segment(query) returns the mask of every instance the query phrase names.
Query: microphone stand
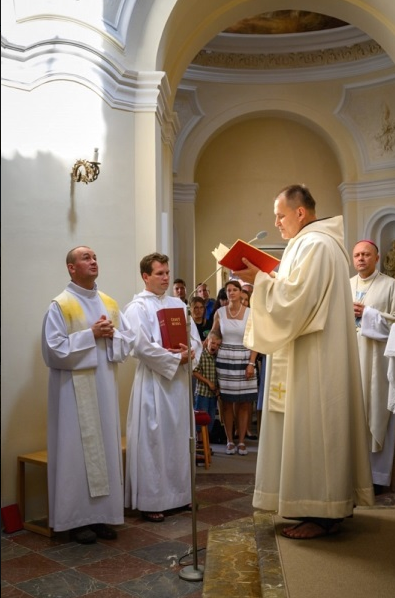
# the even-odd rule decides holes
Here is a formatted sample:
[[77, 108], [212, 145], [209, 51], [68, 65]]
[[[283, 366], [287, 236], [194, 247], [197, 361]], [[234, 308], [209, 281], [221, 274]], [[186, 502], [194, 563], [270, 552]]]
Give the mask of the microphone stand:
[[192, 377], [191, 337], [191, 315], [189, 303], [192, 296], [196, 289], [192, 293], [188, 298], [186, 326], [187, 330], [188, 360], [189, 401], [189, 417], [190, 431], [189, 446], [190, 460], [191, 482], [192, 518], [192, 542], [193, 564], [183, 567], [179, 572], [179, 577], [187, 581], [201, 581], [203, 577], [204, 566], [198, 565], [197, 548], [197, 526], [196, 509], [197, 505], [196, 500], [196, 449], [195, 426], [195, 421], [193, 400]]
[[[197, 286], [188, 297], [186, 325], [187, 331], [188, 359], [189, 395], [189, 408], [190, 432], [189, 445], [190, 459], [191, 481], [192, 517], [192, 541], [193, 565], [189, 565], [182, 568], [179, 572], [179, 577], [187, 581], [201, 581], [203, 577], [204, 566], [198, 565], [197, 550], [197, 523], [196, 512], [197, 508], [196, 497], [196, 448], [195, 425], [194, 407], [193, 402], [192, 375], [191, 340], [191, 323], [190, 300], [196, 291]], [[204, 284], [222, 268], [221, 265], [200, 284]]]
[[[203, 578], [204, 566], [198, 565], [197, 546], [196, 489], [196, 450], [195, 423], [193, 399], [192, 378], [191, 338], [191, 323], [190, 300], [196, 291], [197, 286], [188, 297], [186, 325], [187, 331], [188, 361], [189, 397], [189, 415], [190, 433], [189, 444], [190, 460], [191, 482], [192, 518], [192, 541], [193, 565], [188, 565], [182, 568], [179, 572], [179, 577], [184, 580], [189, 581], [201, 581]], [[220, 265], [216, 270], [209, 275], [201, 284], [204, 284], [222, 268]], [[249, 243], [267, 234], [262, 231], [253, 239]]]

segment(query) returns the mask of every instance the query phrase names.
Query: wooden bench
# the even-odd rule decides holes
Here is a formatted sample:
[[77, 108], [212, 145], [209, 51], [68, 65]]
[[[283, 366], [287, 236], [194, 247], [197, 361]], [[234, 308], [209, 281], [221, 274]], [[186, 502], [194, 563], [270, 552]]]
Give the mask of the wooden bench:
[[[24, 529], [35, 532], [48, 537], [52, 537], [54, 534], [53, 530], [48, 525], [48, 494], [47, 499], [46, 512], [47, 514], [45, 523], [41, 526], [39, 522], [27, 521], [25, 520], [26, 514], [26, 506], [25, 502], [26, 494], [26, 464], [44, 467], [47, 468], [47, 450], [44, 450], [17, 456], [17, 498], [20, 514], [23, 524]], [[126, 451], [126, 437], [122, 437], [121, 443], [123, 459], [125, 459]]]

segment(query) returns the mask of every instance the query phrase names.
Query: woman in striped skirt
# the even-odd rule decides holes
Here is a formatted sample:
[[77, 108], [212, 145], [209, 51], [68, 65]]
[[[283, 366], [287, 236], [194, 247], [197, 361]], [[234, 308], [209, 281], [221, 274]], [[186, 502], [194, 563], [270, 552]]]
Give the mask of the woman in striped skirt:
[[[246, 324], [250, 309], [241, 303], [241, 284], [236, 280], [231, 280], [226, 283], [225, 287], [229, 303], [216, 311], [213, 324], [213, 330], [220, 330], [222, 337], [222, 343], [218, 352], [216, 363], [218, 380], [222, 403], [224, 424], [227, 436], [227, 444], [226, 453], [230, 455], [237, 452], [241, 455], [247, 455], [248, 453], [245, 443], [245, 437], [247, 430], [249, 409], [247, 405], [257, 400], [257, 383], [255, 363], [258, 354], [244, 347], [243, 340]], [[239, 435], [239, 442], [236, 448], [233, 437], [234, 411], [234, 403], [238, 403], [238, 420], [236, 424]]]

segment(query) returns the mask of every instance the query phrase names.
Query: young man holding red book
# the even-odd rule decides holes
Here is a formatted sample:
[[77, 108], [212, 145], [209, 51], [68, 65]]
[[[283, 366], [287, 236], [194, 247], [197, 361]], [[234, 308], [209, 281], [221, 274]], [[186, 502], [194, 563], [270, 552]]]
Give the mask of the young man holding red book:
[[[127, 440], [125, 494], [125, 506], [142, 511], [143, 517], [152, 522], [164, 521], [164, 511], [189, 506], [191, 499], [191, 481], [190, 461], [184, 457], [188, 452], [190, 430], [189, 379], [187, 345], [182, 344], [176, 349], [164, 349], [157, 311], [169, 308], [187, 308], [179, 298], [166, 296], [170, 281], [169, 258], [164, 254], [154, 253], [143, 258], [140, 263], [140, 271], [146, 289], [135, 296], [125, 309], [125, 316], [137, 336], [132, 355], [138, 359], [127, 420]], [[197, 364], [202, 349], [199, 334], [193, 322], [191, 322], [191, 349], [192, 365]]]

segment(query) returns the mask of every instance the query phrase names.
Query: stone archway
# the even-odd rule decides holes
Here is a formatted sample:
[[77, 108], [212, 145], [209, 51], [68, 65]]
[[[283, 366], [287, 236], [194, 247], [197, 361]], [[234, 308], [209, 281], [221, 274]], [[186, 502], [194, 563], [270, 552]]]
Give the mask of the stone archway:
[[[198, 160], [206, 145], [222, 130], [238, 119], [251, 118], [261, 110], [263, 114], [283, 115], [314, 129], [323, 137], [334, 150], [343, 171], [343, 180], [348, 181], [360, 176], [361, 168], [358, 162], [358, 154], [355, 150], [355, 141], [348, 139], [349, 131], [332, 112], [327, 120], [310, 105], [304, 105], [299, 95], [295, 100], [292, 96], [280, 98], [268, 99], [261, 103], [252, 96], [247, 99], [237, 98], [233, 105], [225, 102], [218, 106], [217, 112], [210, 106], [209, 118], [205, 118], [207, 113], [207, 107], [200, 103], [200, 99], [196, 92], [195, 80], [186, 77], [178, 87], [186, 102], [181, 101], [178, 93], [174, 105], [180, 117], [181, 135], [176, 139], [173, 168], [178, 192], [180, 184], [183, 188], [195, 185], [194, 171]], [[348, 2], [328, 2], [328, 13], [335, 17], [352, 19], [354, 24], [370, 33], [371, 29], [368, 13], [354, 6], [352, 14], [346, 10], [351, 8]], [[208, 41], [205, 37], [209, 31], [213, 32], [215, 22], [220, 31], [224, 20], [224, 13], [219, 17], [213, 12], [208, 19], [207, 30], [198, 30], [190, 36], [191, 46], [196, 51], [198, 33], [202, 44]], [[172, 83], [176, 78], [175, 71], [181, 72], [179, 56], [169, 69], [166, 61], [164, 69], [168, 73], [170, 86], [174, 95]], [[245, 4], [244, 9], [248, 11], [257, 5], [253, 1]], [[388, 46], [388, 38], [383, 27], [383, 46]], [[270, 7], [271, 2], [259, 6], [260, 13]], [[237, 12], [230, 10], [226, 14], [226, 19]], [[172, 51], [166, 54], [166, 60], [171, 60]], [[214, 2], [209, 5], [214, 10], [218, 3]], [[300, 8], [309, 8], [302, 1]], [[204, 2], [201, 6], [204, 14], [206, 6]], [[178, 2], [172, 17], [179, 6]], [[320, 11], [325, 12], [324, 8], [320, 6]], [[375, 39], [379, 39], [376, 34]]]

